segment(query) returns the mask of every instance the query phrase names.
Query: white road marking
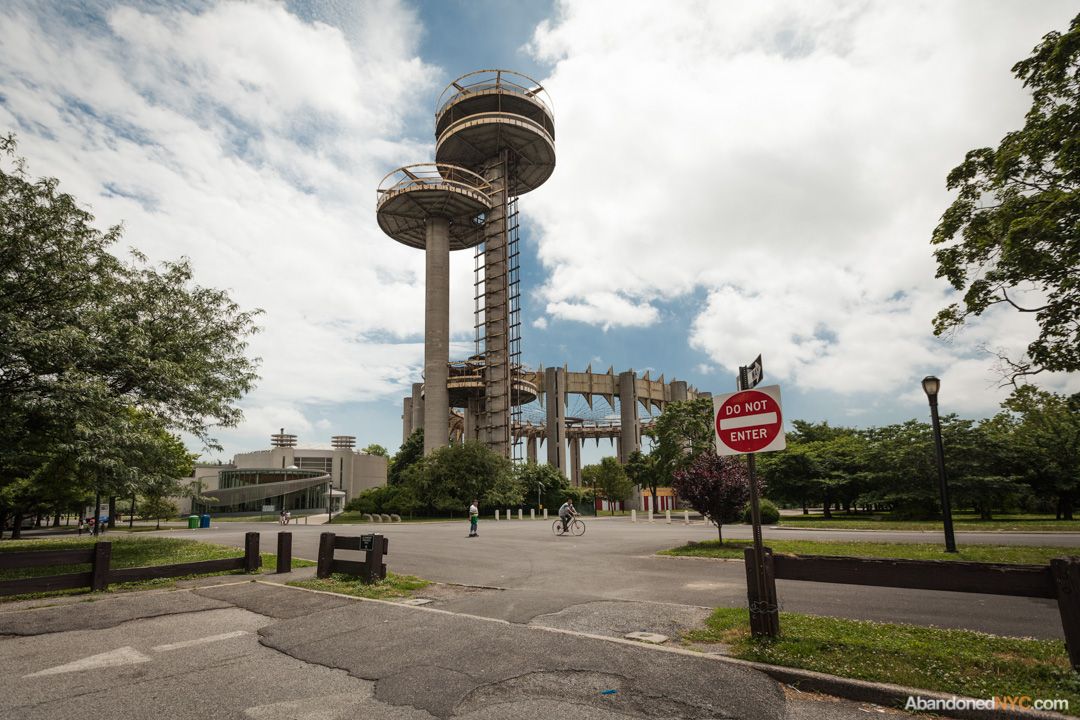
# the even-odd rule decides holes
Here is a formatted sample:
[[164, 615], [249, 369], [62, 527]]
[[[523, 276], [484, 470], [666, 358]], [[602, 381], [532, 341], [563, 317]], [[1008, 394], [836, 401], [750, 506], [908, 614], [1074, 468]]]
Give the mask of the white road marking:
[[232, 632], [174, 643], [160, 645], [152, 647], [151, 650], [155, 652], [166, 652], [174, 650], [233, 638], [248, 635], [249, 631], [234, 631]]
[[778, 423], [776, 412], [765, 413], [731, 418], [725, 418], [720, 420], [720, 429], [724, 430]]
[[105, 667], [113, 667], [150, 661], [149, 657], [129, 646], [125, 646], [115, 650], [95, 655], [66, 664], [25, 675], [24, 678], [29, 678], [87, 670]]

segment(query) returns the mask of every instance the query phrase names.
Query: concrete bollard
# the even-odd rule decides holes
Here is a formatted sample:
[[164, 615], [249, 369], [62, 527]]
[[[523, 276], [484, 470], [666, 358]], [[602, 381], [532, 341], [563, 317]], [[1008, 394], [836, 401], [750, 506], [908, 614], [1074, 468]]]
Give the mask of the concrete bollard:
[[631, 509], [631, 521], [636, 524], [637, 520], [636, 509]]
[[512, 515], [510, 509], [505, 510], [506, 514], [505, 516], [507, 520], [511, 520], [512, 519]]
[[544, 520], [548, 519], [548, 512], [547, 508], [544, 508], [543, 511], [543, 518]]
[[684, 522], [686, 525], [690, 525], [690, 522], [689, 513], [688, 509], [684, 509]]
[[672, 520], [671, 519], [671, 511], [672, 510], [669, 509], [665, 510], [666, 521], [666, 524], [671, 524]]
[[518, 510], [518, 520], [522, 520], [523, 518], [523, 511], [520, 507]]
[[534, 508], [530, 508], [530, 518], [531, 520], [535, 520], [535, 510]]
[[498, 522], [500, 518], [500, 512], [497, 508], [495, 511], [495, 521]]
[[648, 521], [649, 523], [653, 523], [654, 521], [652, 508], [651, 510], [651, 506], [648, 512]]

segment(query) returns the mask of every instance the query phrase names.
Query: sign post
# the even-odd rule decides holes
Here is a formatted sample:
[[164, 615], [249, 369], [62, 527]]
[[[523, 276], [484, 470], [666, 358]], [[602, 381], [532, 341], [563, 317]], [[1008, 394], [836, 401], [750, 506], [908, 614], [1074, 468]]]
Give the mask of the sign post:
[[762, 377], [761, 356], [750, 365], [741, 367], [738, 380], [739, 392], [714, 398], [716, 449], [718, 455], [747, 454], [754, 555], [753, 573], [756, 598], [751, 598], [750, 610], [752, 634], [775, 637], [779, 632], [778, 610], [771, 583], [766, 580], [765, 555], [762, 537], [759, 494], [756, 478], [755, 453], [777, 451], [786, 448], [779, 386], [770, 386], [755, 390]]

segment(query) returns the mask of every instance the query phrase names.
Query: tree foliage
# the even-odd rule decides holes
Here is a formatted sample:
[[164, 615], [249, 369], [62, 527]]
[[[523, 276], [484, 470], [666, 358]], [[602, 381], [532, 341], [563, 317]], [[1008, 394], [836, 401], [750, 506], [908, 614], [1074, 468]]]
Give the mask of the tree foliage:
[[715, 430], [713, 426], [712, 400], [708, 398], [698, 398], [693, 400], [673, 402], [668, 404], [647, 433], [655, 440], [651, 456], [652, 473], [645, 476], [657, 484], [649, 486], [655, 497], [656, 487], [672, 485], [675, 474], [686, 467], [701, 453], [711, 451], [715, 444]]
[[614, 457], [604, 457], [599, 464], [586, 465], [582, 470], [582, 483], [592, 488], [596, 495], [603, 497], [612, 503], [609, 508], [614, 515], [614, 502], [623, 501], [629, 497], [633, 490], [633, 486], [628, 478], [625, 470]]
[[678, 497], [690, 503], [692, 507], [716, 525], [721, 543], [723, 524], [738, 521], [749, 498], [749, 476], [743, 458], [728, 456], [719, 456], [709, 450], [701, 453], [686, 467], [676, 472], [672, 486]]
[[184, 259], [153, 265], [134, 250], [123, 260], [111, 251], [122, 234], [119, 226], [102, 233], [93, 226], [93, 217], [53, 179], [31, 179], [24, 161], [15, 157], [14, 138], [0, 138], [0, 397], [0, 423], [5, 429], [6, 451], [0, 455], [0, 515], [80, 502], [88, 492], [128, 496], [138, 478], [146, 482], [161, 471], [162, 460], [176, 449], [168, 433], [187, 432], [210, 448], [219, 447], [211, 434], [215, 427], [235, 425], [242, 416], [236, 404], [256, 380], [256, 362], [246, 357], [247, 337], [256, 330], [255, 313], [243, 311], [224, 292], [195, 285], [190, 265]]
[[1001, 358], [1007, 363], [1011, 380], [1041, 371], [1080, 371], [1080, 14], [1065, 33], [1048, 33], [1029, 57], [1013, 66], [1013, 72], [1032, 93], [1032, 104], [1022, 129], [1006, 134], [997, 147], [969, 150], [963, 163], [948, 173], [947, 188], [960, 191], [933, 233], [938, 277], [945, 277], [963, 296], [962, 301], [948, 306], [936, 316], [934, 327], [939, 336], [995, 305], [1007, 304], [1019, 312], [1033, 313], [1040, 329], [1037, 337], [1028, 344], [1025, 358]]

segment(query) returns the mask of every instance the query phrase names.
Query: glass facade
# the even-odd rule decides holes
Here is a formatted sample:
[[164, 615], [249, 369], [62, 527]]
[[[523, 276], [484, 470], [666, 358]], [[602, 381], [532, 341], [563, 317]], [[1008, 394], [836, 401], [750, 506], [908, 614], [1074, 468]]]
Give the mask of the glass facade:
[[[251, 513], [325, 509], [327, 505], [326, 484], [319, 484], [289, 493], [278, 495], [273, 495], [252, 501], [230, 504], [218, 503], [193, 503], [193, 514], [209, 513], [220, 514], [253, 512]], [[221, 490], [317, 477], [324, 475], [328, 472], [321, 469], [232, 469], [219, 472], [219, 489]], [[264, 511], [264, 507], [272, 509]]]

